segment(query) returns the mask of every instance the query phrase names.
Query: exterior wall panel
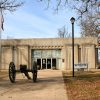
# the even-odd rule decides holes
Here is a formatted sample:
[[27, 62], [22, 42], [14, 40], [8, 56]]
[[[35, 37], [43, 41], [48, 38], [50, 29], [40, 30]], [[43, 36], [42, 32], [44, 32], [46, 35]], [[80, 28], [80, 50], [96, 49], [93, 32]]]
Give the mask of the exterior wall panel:
[[0, 65], [2, 65], [1, 69], [8, 69], [9, 68], [9, 64], [12, 60], [12, 48], [10, 47], [2, 47], [2, 57], [1, 55], [2, 60], [2, 64]]
[[28, 66], [28, 47], [24, 46], [20, 47], [18, 47], [17, 51], [18, 49], [18, 56], [17, 54], [18, 58], [17, 60], [18, 60], [17, 64], [18, 62], [18, 66], [19, 68], [20, 64], [23, 64]]

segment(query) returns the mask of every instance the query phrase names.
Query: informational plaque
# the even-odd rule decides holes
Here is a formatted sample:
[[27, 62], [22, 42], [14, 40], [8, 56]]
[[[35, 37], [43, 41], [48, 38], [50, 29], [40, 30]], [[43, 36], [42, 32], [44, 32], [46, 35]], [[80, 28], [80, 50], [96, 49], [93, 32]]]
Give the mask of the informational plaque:
[[79, 69], [84, 68], [84, 69], [88, 68], [88, 64], [74, 64], [74, 68]]

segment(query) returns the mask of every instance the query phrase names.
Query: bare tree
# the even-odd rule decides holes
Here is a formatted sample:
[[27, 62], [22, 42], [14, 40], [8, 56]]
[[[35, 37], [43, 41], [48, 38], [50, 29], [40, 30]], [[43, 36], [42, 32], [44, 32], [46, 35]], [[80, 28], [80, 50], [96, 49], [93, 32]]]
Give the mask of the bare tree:
[[97, 7], [93, 8], [91, 6], [91, 10], [90, 8], [89, 12], [86, 12], [88, 13], [84, 15], [81, 19], [80, 23], [81, 31], [81, 35], [84, 36], [91, 36], [95, 37], [93, 36], [98, 37], [100, 33], [100, 11], [99, 7], [100, 5], [94, 5]]
[[[60, 10], [58, 9], [64, 8], [66, 9], [70, 7], [72, 9], [76, 11], [78, 17], [77, 18], [78, 20], [76, 21], [79, 21], [81, 28], [82, 33], [81, 31], [82, 36], [95, 36], [97, 37], [100, 32], [100, 0], [39, 0], [37, 1], [45, 2], [47, 4], [47, 8], [49, 8], [51, 5], [53, 9], [54, 7], [54, 10], [58, 12]], [[59, 32], [60, 34], [60, 31]]]
[[63, 38], [70, 37], [70, 35], [67, 30], [66, 31], [65, 24], [63, 27], [58, 29], [58, 33], [57, 34], [59, 38]]
[[17, 2], [17, 0], [0, 0], [0, 18], [1, 16], [0, 25], [1, 23], [0, 27], [3, 31], [3, 25], [4, 19], [3, 15], [4, 11], [8, 11], [13, 12], [14, 11], [24, 3], [22, 2]]
[[97, 31], [98, 29], [97, 30], [97, 25], [94, 20], [90, 17], [87, 18], [81, 21], [81, 26], [80, 24], [81, 29], [81, 33], [82, 37], [98, 37]]
[[47, 8], [49, 8], [51, 5], [53, 9], [54, 8], [55, 11], [59, 11], [59, 9], [64, 8], [66, 9], [67, 7], [68, 6], [77, 11], [79, 15], [79, 17], [82, 17], [83, 14], [87, 12], [88, 12], [91, 7], [95, 7], [95, 5], [100, 5], [100, 0], [38, 0], [36, 1], [45, 2], [47, 4]]
[[0, 0], [0, 10], [4, 10], [3, 11], [7, 10], [12, 12], [16, 10], [17, 8], [23, 4], [23, 2], [17, 2], [17, 0]]

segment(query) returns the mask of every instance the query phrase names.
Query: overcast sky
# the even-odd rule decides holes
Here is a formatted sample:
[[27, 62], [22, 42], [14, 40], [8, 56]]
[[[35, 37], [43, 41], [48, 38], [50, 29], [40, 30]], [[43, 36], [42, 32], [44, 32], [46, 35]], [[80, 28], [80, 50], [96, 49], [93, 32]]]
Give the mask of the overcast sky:
[[[8, 12], [5, 12], [4, 17], [5, 18], [4, 25], [4, 31], [2, 31], [2, 38], [53, 38], [57, 37], [57, 30], [65, 25], [66, 25], [66, 28], [70, 34], [71, 32], [71, 27], [70, 18], [74, 16], [75, 17], [77, 17], [75, 13], [70, 9], [66, 10], [61, 10], [57, 13], [53, 13], [55, 12], [51, 9], [46, 10], [43, 3], [35, 2], [35, 0], [26, 0], [25, 4], [21, 7], [17, 9], [18, 10], [12, 13]], [[75, 24], [75, 37], [79, 37], [80, 36], [79, 32], [79, 28], [76, 22]]]

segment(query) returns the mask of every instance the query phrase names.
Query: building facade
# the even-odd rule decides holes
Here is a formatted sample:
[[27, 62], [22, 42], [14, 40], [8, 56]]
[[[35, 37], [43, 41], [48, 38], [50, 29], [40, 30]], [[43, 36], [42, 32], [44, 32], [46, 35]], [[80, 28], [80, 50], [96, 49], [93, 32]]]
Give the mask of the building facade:
[[[70, 38], [44, 38], [36, 39], [32, 38], [34, 39], [16, 39], [2, 40], [1, 61], [1, 69], [7, 69], [9, 68], [9, 64], [12, 60], [15, 64], [17, 70], [18, 69], [20, 65], [20, 64], [24, 64], [28, 66], [28, 68], [31, 68], [33, 61], [37, 61], [38, 68], [41, 69], [57, 69], [71, 71], [72, 69], [72, 39]], [[77, 64], [81, 63], [84, 64], [88, 64], [88, 68], [86, 69], [90, 70], [93, 69], [97, 69], [98, 61], [98, 51], [99, 45], [98, 47], [98, 42], [97, 38], [75, 38], [74, 53], [74, 63]]]

